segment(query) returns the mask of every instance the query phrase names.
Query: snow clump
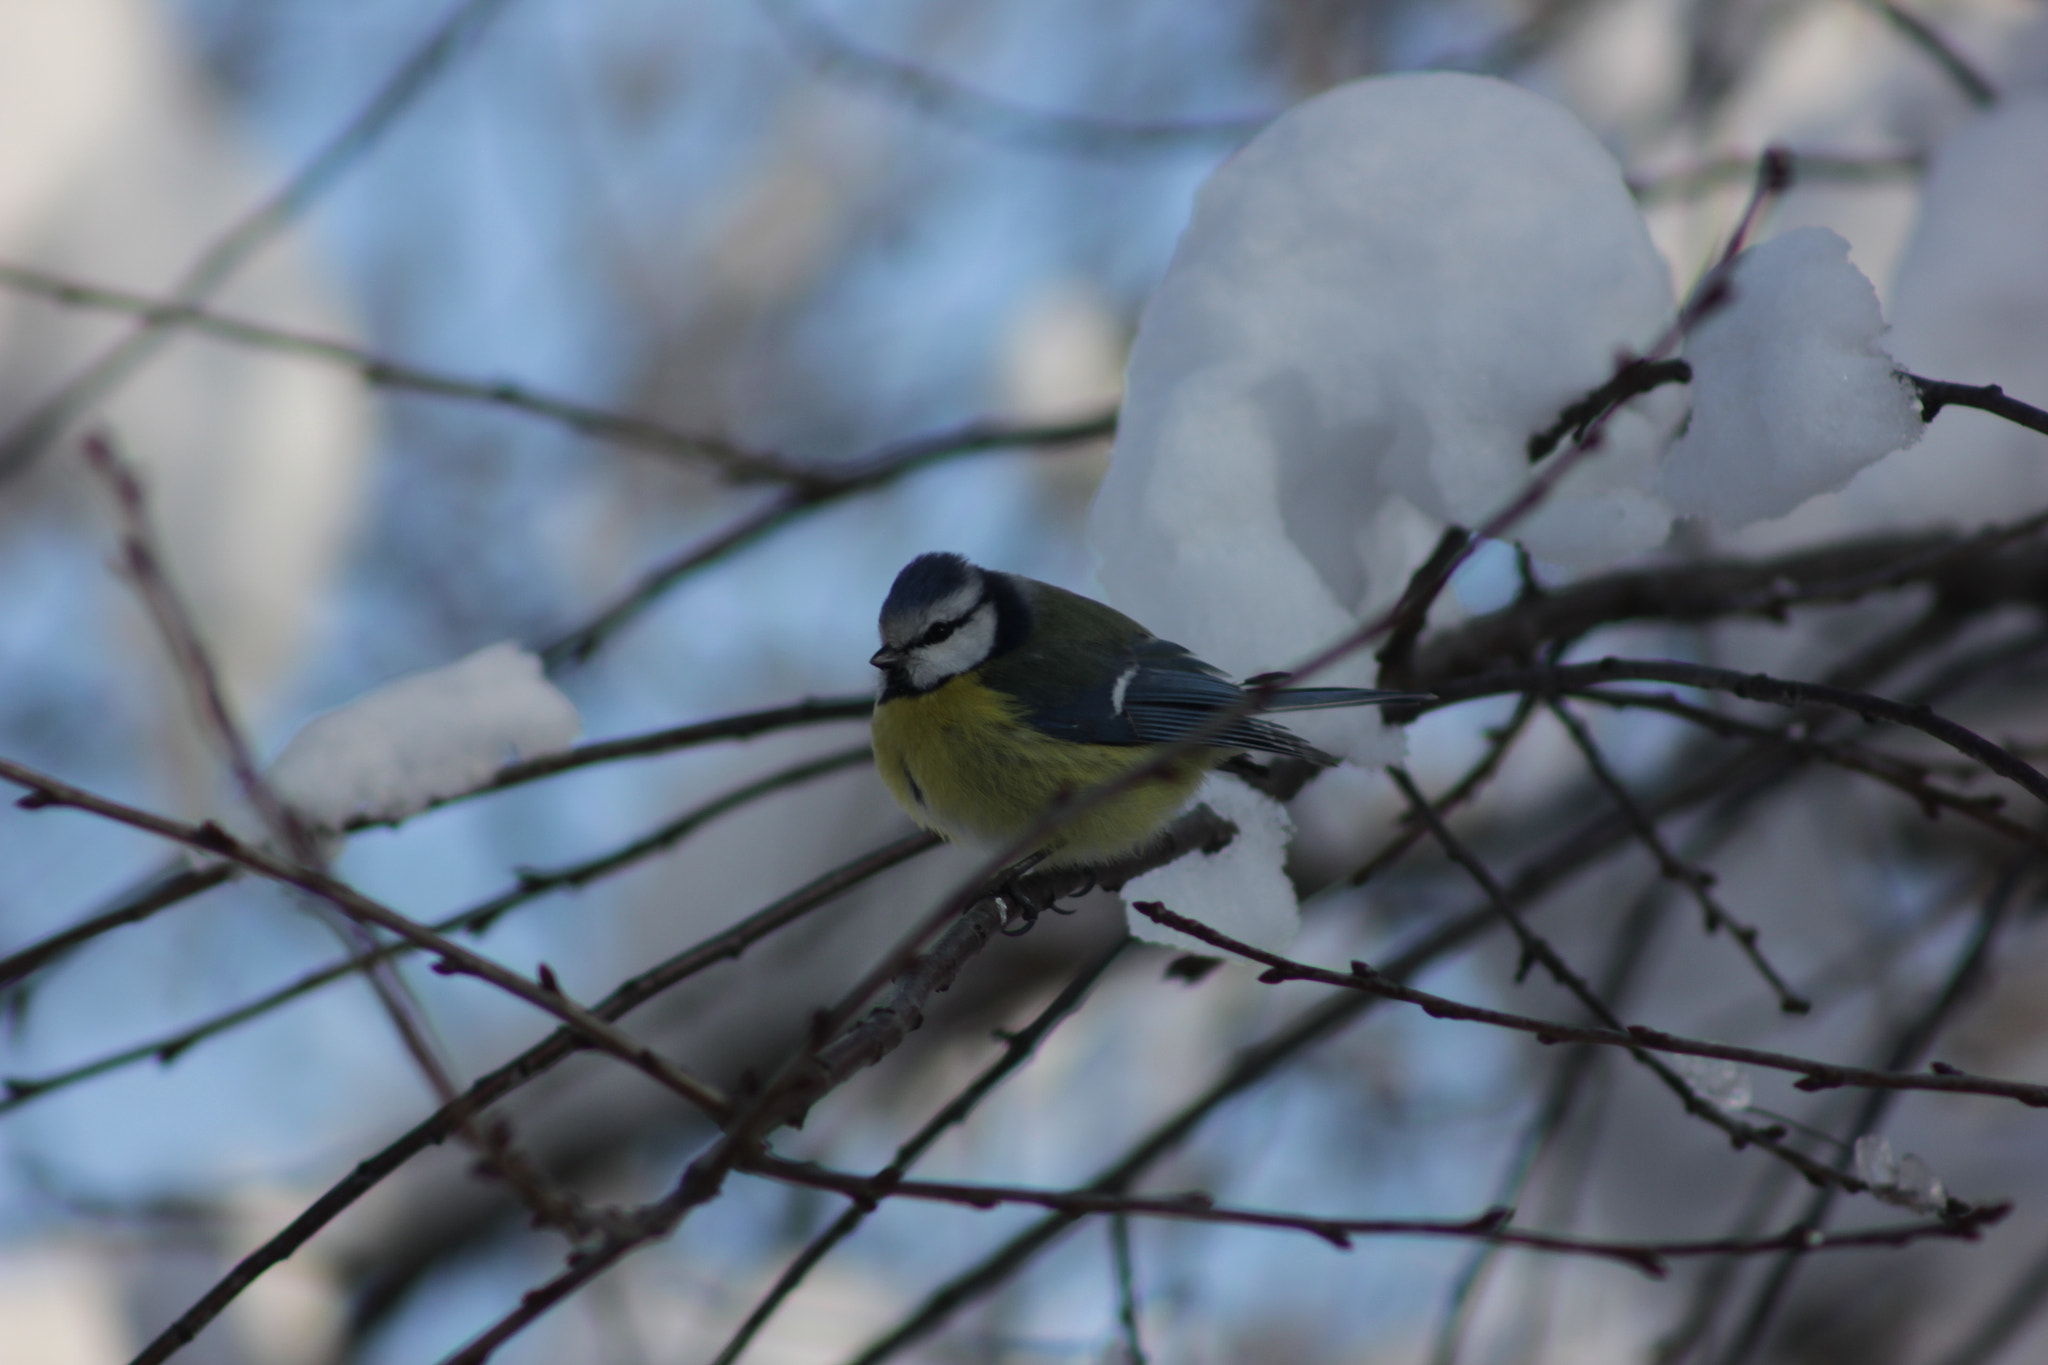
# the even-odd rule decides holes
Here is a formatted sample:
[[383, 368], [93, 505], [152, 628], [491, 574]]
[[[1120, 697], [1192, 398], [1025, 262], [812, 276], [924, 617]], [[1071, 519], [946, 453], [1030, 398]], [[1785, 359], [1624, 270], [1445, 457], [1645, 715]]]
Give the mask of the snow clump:
[[316, 828], [338, 831], [354, 819], [396, 821], [482, 784], [507, 763], [559, 751], [573, 742], [582, 725], [573, 703], [543, 677], [538, 659], [510, 642], [500, 642], [449, 665], [397, 679], [306, 723], [290, 741], [270, 769], [269, 780], [278, 794]]
[[[1364, 80], [1336, 88], [1290, 110], [1220, 168], [1205, 185], [1164, 280], [1141, 316], [1111, 468], [1093, 509], [1091, 536], [1110, 601], [1240, 676], [1290, 665], [1388, 607], [1446, 522], [1475, 526], [1509, 502], [1530, 478], [1527, 442], [1566, 406], [1613, 376], [1619, 356], [1645, 352], [1670, 325], [1675, 307], [1668, 273], [1609, 153], [1569, 112], [1549, 100], [1492, 78], [1432, 72]], [[1516, 533], [1541, 559], [1574, 564], [1601, 563], [1662, 542], [1671, 516], [1652, 493], [1657, 459], [1684, 403], [1668, 389], [1632, 404], [1606, 425], [1601, 446]], [[1369, 658], [1318, 675], [1318, 683], [1370, 683]], [[1358, 757], [1314, 718], [1301, 726], [1317, 742]]]
[[1189, 855], [1131, 880], [1122, 889], [1130, 933], [1139, 939], [1210, 957], [1218, 952], [1213, 946], [1159, 924], [1128, 907], [1138, 902], [1155, 902], [1251, 946], [1279, 954], [1288, 951], [1299, 928], [1298, 902], [1281, 864], [1294, 825], [1283, 807], [1235, 779], [1211, 774], [1190, 804], [1204, 804], [1238, 828], [1234, 839], [1217, 853]]
[[1885, 326], [1874, 287], [1848, 260], [1848, 242], [1828, 229], [1808, 226], [1741, 252], [1725, 277], [1728, 298], [1707, 308], [1686, 339], [1685, 354], [1693, 369], [1691, 423], [1667, 456], [1660, 489], [1677, 513], [1705, 517], [1723, 530], [1784, 515], [1815, 495], [1840, 489], [1864, 467], [1915, 442], [1923, 430], [1914, 393], [1877, 342]]

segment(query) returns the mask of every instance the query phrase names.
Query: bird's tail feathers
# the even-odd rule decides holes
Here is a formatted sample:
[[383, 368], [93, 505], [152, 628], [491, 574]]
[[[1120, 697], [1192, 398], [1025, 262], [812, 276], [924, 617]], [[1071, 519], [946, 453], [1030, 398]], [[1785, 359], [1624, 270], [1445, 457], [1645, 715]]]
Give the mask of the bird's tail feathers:
[[1274, 712], [1325, 709], [1369, 705], [1417, 704], [1434, 701], [1434, 694], [1393, 690], [1342, 688], [1291, 688], [1278, 691], [1266, 701], [1263, 710]]

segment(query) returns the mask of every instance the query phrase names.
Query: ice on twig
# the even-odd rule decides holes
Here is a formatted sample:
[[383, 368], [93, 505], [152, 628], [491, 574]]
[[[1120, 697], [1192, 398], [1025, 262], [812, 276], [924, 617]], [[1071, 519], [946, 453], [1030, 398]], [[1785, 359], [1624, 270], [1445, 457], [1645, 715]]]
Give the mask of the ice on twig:
[[1693, 367], [1691, 423], [1665, 459], [1661, 492], [1678, 513], [1705, 518], [1725, 530], [1786, 514], [1813, 496], [1841, 488], [1864, 467], [1917, 441], [1924, 429], [1913, 392], [1878, 341], [1885, 328], [1875, 289], [1848, 260], [1848, 242], [1827, 228], [1800, 228], [1743, 252], [1732, 265], [1727, 302], [1707, 309], [1686, 340], [1685, 357]]
[[484, 783], [506, 763], [566, 748], [582, 727], [573, 703], [543, 677], [538, 659], [511, 643], [499, 643], [443, 667], [397, 679], [310, 721], [290, 740], [269, 771], [276, 792], [316, 828], [337, 831], [354, 819], [397, 820]]
[[[1161, 902], [1169, 909], [1255, 947], [1283, 954], [1291, 945], [1299, 926], [1298, 900], [1280, 865], [1293, 826], [1284, 808], [1235, 779], [1213, 774], [1194, 797], [1238, 828], [1231, 843], [1215, 854], [1195, 853], [1127, 882], [1121, 893], [1127, 906], [1138, 901]], [[1137, 938], [1204, 955], [1217, 955], [1218, 949], [1126, 909], [1130, 932]]]
[[1896, 1157], [1886, 1137], [1869, 1133], [1857, 1139], [1852, 1150], [1856, 1175], [1870, 1186], [1873, 1195], [1883, 1202], [1929, 1214], [1940, 1213], [1948, 1206], [1949, 1197], [1943, 1183], [1923, 1159], [1911, 1153]]
[[1732, 1112], [1747, 1111], [1753, 1100], [1753, 1087], [1750, 1075], [1732, 1063], [1724, 1060], [1686, 1056], [1672, 1058], [1672, 1065], [1695, 1095], [1722, 1110]]

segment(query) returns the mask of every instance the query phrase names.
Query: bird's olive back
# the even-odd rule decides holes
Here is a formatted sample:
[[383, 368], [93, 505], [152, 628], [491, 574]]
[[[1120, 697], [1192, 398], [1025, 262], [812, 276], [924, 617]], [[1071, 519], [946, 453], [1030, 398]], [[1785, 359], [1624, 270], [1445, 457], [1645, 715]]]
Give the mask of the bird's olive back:
[[1018, 598], [1032, 617], [1017, 646], [992, 658], [980, 672], [986, 684], [1018, 700], [1027, 720], [1038, 728], [1089, 742], [1128, 743], [1136, 739], [1115, 715], [1112, 696], [1117, 681], [1134, 662], [1136, 646], [1153, 638], [1141, 625], [1114, 609], [1048, 584], [1006, 575], [1018, 590]]

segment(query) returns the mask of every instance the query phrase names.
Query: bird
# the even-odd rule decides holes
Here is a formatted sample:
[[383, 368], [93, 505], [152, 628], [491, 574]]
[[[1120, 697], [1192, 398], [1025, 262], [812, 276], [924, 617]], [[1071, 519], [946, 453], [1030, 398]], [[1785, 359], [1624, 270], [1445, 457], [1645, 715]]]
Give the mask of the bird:
[[[882, 673], [871, 725], [875, 764], [889, 792], [918, 825], [985, 854], [1013, 846], [1062, 800], [1150, 764], [1174, 741], [1198, 740], [1158, 771], [1060, 825], [1010, 870], [1097, 868], [1148, 847], [1181, 810], [1210, 771], [1250, 752], [1299, 759], [1324, 768], [1340, 761], [1280, 725], [1246, 712], [1205, 734], [1220, 714], [1245, 705], [1253, 693], [1180, 645], [1158, 637], [1130, 617], [1098, 601], [1028, 577], [979, 567], [957, 553], [933, 552], [916, 556], [898, 573], [878, 616], [881, 645], [869, 661]], [[1277, 688], [1284, 674], [1252, 678], [1262, 712], [1428, 701], [1427, 693], [1341, 688]], [[1036, 914], [1025, 902], [1026, 927]]]

